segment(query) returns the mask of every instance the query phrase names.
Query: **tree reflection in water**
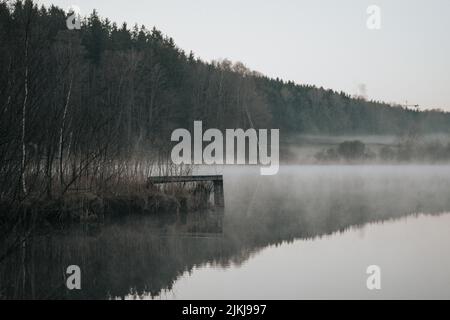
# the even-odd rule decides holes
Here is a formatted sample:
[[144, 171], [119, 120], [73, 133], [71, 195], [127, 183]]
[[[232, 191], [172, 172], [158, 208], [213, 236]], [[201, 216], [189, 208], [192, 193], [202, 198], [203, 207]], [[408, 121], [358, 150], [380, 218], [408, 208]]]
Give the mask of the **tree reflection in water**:
[[[0, 264], [0, 297], [5, 298], [71, 298], [107, 299], [135, 295], [157, 296], [162, 290], [170, 290], [175, 282], [181, 275], [207, 263], [225, 268], [231, 265], [238, 265], [266, 246], [301, 239], [311, 239], [373, 222], [381, 222], [417, 213], [437, 214], [450, 211], [450, 169], [441, 170], [433, 169], [427, 173], [411, 169], [401, 172], [395, 168], [371, 171], [367, 169], [355, 170], [340, 170], [338, 174], [332, 174], [333, 168], [315, 171], [298, 169], [294, 174], [284, 172], [283, 176], [270, 178], [231, 176], [225, 181], [226, 208], [211, 210], [194, 214], [141, 217], [112, 222], [105, 225], [83, 225], [64, 230], [54, 230], [49, 233], [36, 233], [26, 240], [22, 246]], [[65, 288], [66, 267], [73, 264], [80, 265], [82, 289], [70, 291]], [[266, 179], [258, 187], [256, 194], [254, 190], [258, 179]]]

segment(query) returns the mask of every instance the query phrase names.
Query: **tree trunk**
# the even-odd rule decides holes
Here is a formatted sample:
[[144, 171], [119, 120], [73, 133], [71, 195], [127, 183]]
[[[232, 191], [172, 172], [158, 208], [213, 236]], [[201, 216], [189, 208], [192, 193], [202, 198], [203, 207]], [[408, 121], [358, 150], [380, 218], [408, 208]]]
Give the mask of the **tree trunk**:
[[64, 188], [63, 166], [63, 137], [68, 108], [72, 89], [73, 77], [72, 77], [70, 82], [69, 89], [67, 94], [66, 101], [64, 108], [62, 122], [60, 130], [59, 143], [59, 161], [60, 181], [60, 186], [62, 191]]
[[28, 37], [26, 34], [25, 45], [25, 67], [24, 90], [24, 97], [22, 109], [22, 133], [21, 137], [22, 149], [21, 175], [22, 191], [25, 196], [27, 195], [26, 180], [25, 168], [26, 160], [26, 145], [25, 141], [26, 127], [26, 108], [28, 96]]

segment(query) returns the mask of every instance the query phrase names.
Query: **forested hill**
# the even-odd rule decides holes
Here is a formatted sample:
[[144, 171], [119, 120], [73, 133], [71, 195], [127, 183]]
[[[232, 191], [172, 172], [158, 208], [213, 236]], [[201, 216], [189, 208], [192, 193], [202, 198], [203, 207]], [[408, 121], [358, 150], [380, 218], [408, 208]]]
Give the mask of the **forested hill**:
[[347, 94], [270, 78], [249, 70], [243, 64], [226, 61], [207, 63], [177, 47], [173, 40], [154, 28], [119, 26], [94, 12], [83, 21], [80, 30], [69, 30], [66, 25], [67, 14], [59, 7], [41, 8], [28, 1], [7, 4], [2, 2], [0, 6], [0, 129], [2, 144], [21, 137], [23, 112], [26, 111], [27, 127], [23, 138], [31, 145], [56, 140], [63, 134], [73, 140], [73, 144], [92, 144], [94, 140], [100, 144], [104, 136], [120, 145], [127, 146], [155, 141], [177, 127], [191, 127], [194, 120], [203, 120], [205, 127], [230, 128], [245, 127], [280, 128], [283, 132], [329, 134], [398, 134], [413, 130], [425, 133], [450, 131], [450, 114], [437, 111], [420, 112], [382, 103], [352, 98]]

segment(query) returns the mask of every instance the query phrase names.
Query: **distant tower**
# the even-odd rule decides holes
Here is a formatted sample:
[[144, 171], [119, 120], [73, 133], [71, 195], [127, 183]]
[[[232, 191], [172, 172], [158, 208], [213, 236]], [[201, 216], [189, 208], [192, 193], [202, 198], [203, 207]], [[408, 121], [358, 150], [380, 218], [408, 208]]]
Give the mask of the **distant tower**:
[[419, 108], [419, 104], [408, 104], [408, 101], [406, 100], [404, 105], [402, 106], [406, 108], [411, 107], [415, 108], [417, 111]]

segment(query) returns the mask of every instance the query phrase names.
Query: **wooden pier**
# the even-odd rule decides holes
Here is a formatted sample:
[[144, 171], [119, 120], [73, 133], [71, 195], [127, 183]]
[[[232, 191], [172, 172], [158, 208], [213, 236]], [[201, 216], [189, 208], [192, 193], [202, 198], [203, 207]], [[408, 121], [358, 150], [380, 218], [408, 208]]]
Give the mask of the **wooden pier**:
[[223, 179], [223, 175], [193, 175], [191, 176], [153, 176], [148, 178], [148, 182], [155, 184], [173, 183], [194, 182], [209, 182], [209, 181], [213, 182], [214, 192], [214, 205], [220, 207], [224, 207], [224, 198]]

